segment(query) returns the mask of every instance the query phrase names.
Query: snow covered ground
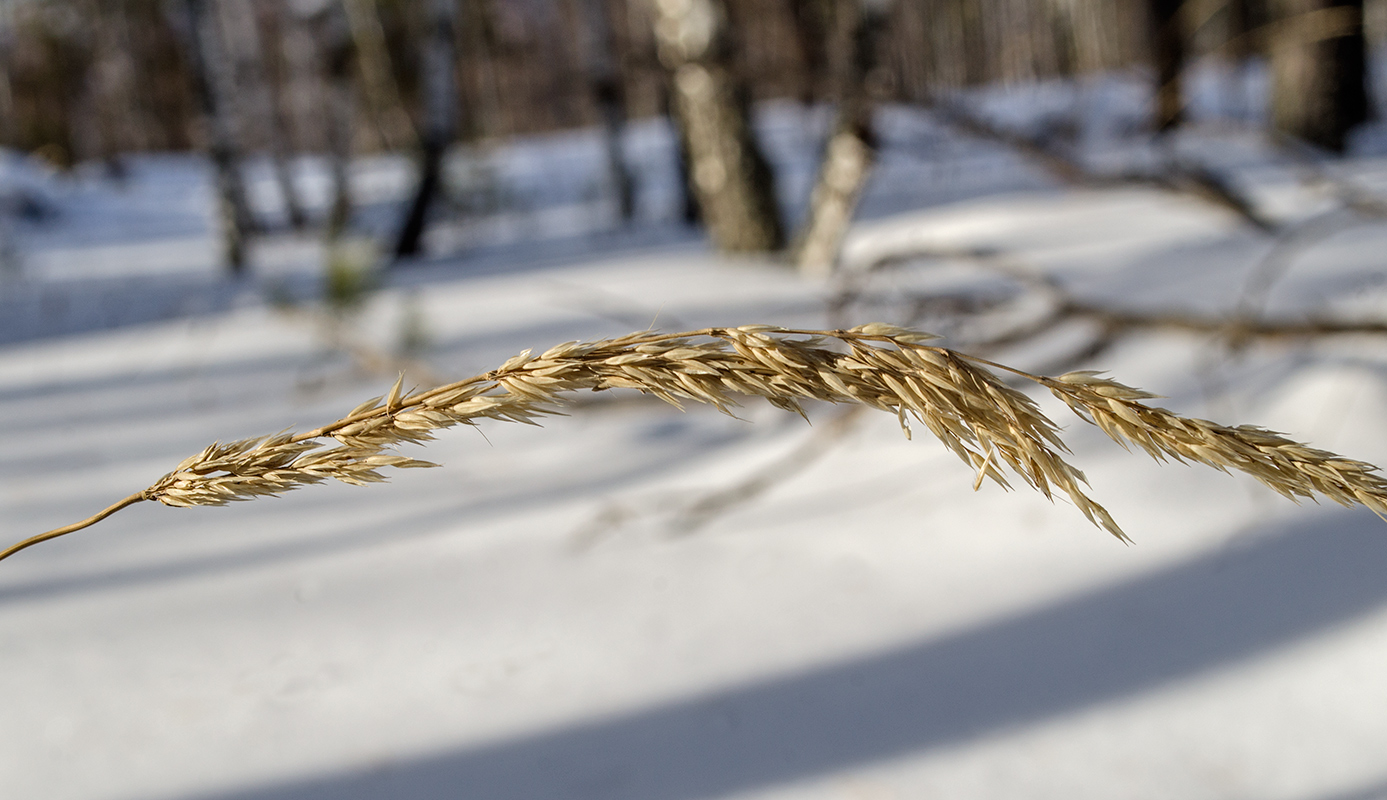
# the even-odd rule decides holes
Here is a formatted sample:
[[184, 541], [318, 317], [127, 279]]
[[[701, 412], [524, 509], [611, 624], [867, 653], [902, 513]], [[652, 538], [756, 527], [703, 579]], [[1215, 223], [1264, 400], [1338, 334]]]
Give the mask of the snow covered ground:
[[[812, 408], [817, 427], [758, 403], [737, 419], [626, 396], [585, 403], [541, 428], [498, 424], [445, 434], [416, 455], [445, 464], [366, 489], [331, 484], [222, 509], [179, 510], [146, 503], [0, 564], [0, 784], [6, 797], [81, 798], [922, 798], [1229, 798], [1305, 800], [1387, 798], [1387, 524], [1365, 511], [1289, 503], [1249, 479], [1128, 454], [1044, 396], [1095, 491], [1137, 543], [1129, 548], [1032, 492], [970, 491], [973, 474], [924, 434], [906, 442], [890, 415], [870, 414], [818, 459], [688, 535], [670, 525], [679, 504], [732, 485], [793, 453], [836, 412]], [[216, 271], [205, 171], [189, 158], [137, 159], [128, 186], [33, 176], [59, 213], [47, 222], [15, 222], [21, 269], [0, 275], [0, 459], [0, 530], [12, 540], [76, 520], [149, 483], [209, 442], [322, 424], [389, 386], [394, 375], [363, 369], [308, 314], [322, 256], [313, 240], [280, 234], [258, 246], [254, 279], [234, 284]], [[455, 252], [389, 276], [348, 332], [383, 353], [412, 329], [429, 372], [449, 380], [489, 369], [521, 349], [657, 326], [665, 330], [756, 322], [823, 327], [828, 290], [773, 264], [719, 260], [673, 221], [668, 178], [652, 179], [641, 224], [617, 231], [604, 216], [595, 141], [571, 136], [535, 140], [488, 155], [512, 199], [486, 221], [452, 224], [434, 242]], [[1137, 187], [1065, 191], [1021, 159], [900, 110], [888, 122], [888, 150], [848, 251], [858, 261], [896, 247], [997, 251], [1086, 298], [1137, 309], [1227, 313], [1271, 243], [1232, 215], [1193, 198]], [[1265, 425], [1356, 458], [1387, 465], [1387, 358], [1380, 338], [1260, 344], [1236, 354], [1192, 333], [1131, 335], [1087, 365], [1166, 396], [1165, 406], [1189, 415]], [[1386, 225], [1362, 223], [1307, 249], [1269, 295], [1268, 314], [1387, 317]], [[1191, 137], [1193, 151], [1226, 161], [1269, 209], [1288, 217], [1324, 202], [1240, 134]], [[873, 277], [847, 323], [900, 319], [917, 293], [981, 286], [971, 265], [926, 259]], [[801, 153], [814, 128], [784, 111], [770, 133], [793, 196], [809, 180]], [[1081, 324], [996, 355], [1020, 367], [1041, 366], [1088, 335]], [[361, 224], [377, 224], [400, 185], [398, 162], [361, 163], [358, 177], [380, 191]], [[1363, 154], [1344, 172], [1369, 185], [1387, 178], [1387, 161]], [[638, 132], [637, 158], [658, 172], [660, 131]]]

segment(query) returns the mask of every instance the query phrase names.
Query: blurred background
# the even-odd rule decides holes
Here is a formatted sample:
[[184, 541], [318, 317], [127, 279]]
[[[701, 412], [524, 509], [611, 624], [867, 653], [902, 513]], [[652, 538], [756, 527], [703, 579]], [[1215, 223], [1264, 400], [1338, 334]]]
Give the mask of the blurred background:
[[[1106, 0], [898, 2], [894, 0], [720, 0], [659, 3], [574, 0], [490, 2], [71, 0], [6, 0], [0, 7], [0, 144], [39, 169], [72, 179], [128, 180], [144, 154], [203, 153], [215, 169], [220, 258], [231, 272], [246, 270], [252, 240], [289, 230], [366, 231], [391, 258], [454, 252], [504, 234], [475, 220], [508, 212], [603, 204], [618, 224], [675, 217], [702, 225], [724, 251], [791, 252], [800, 263], [830, 264], [840, 231], [808, 212], [813, 178], [828, 162], [827, 134], [841, 128], [868, 157], [879, 146], [927, 152], [930, 136], [892, 137], [872, 123], [870, 106], [884, 103], [961, 115], [968, 97], [987, 87], [1045, 86], [1049, 97], [1029, 103], [1026, 141], [1078, 153], [1079, 140], [1103, 136], [1130, 144], [1193, 119], [1263, 127], [1314, 147], [1341, 153], [1375, 106], [1370, 52], [1387, 32], [1383, 4], [1274, 0]], [[500, 146], [562, 131], [584, 132], [570, 139], [569, 167], [559, 171], [486, 157]], [[7, 230], [56, 210], [9, 166], [4, 176]], [[788, 106], [771, 115], [782, 130], [756, 130], [752, 104]], [[473, 232], [426, 239], [434, 223], [455, 228], [472, 219]], [[867, 170], [849, 168], [846, 185], [865, 182]], [[1091, 86], [1122, 78], [1132, 85], [1118, 91]], [[529, 160], [559, 157], [552, 146]]]
[[[1387, 464], [1387, 125], [1383, 123], [1385, 0], [0, 0], [0, 533], [14, 541], [75, 521], [150, 483], [207, 444], [326, 424], [396, 382], [425, 387], [488, 371], [524, 349], [643, 331], [755, 324], [835, 329], [879, 320], [939, 333], [946, 345], [1038, 373], [1101, 369], [1183, 415], [1266, 426], [1357, 459]], [[6, 796], [56, 798], [901, 798], [1215, 798], [1317, 800], [1387, 799], [1387, 527], [1367, 510], [1293, 504], [1249, 479], [1127, 454], [1051, 397], [1017, 383], [1056, 421], [1094, 493], [1137, 543], [1129, 548], [1089, 525], [1067, 502], [986, 486], [928, 435], [906, 442], [893, 415], [809, 404], [811, 422], [755, 402], [730, 417], [613, 391], [584, 395], [542, 428], [488, 423], [403, 452], [445, 465], [367, 488], [330, 484], [215, 510], [141, 505], [0, 563], [0, 783]]]

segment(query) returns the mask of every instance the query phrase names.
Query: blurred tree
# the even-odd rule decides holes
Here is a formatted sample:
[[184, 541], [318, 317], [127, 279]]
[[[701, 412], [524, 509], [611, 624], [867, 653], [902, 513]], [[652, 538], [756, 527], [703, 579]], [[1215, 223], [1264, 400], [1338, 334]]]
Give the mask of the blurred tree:
[[287, 135], [281, 88], [286, 80], [283, 52], [282, 20], [275, 8], [263, 1], [257, 4], [243, 4], [240, 8], [245, 49], [247, 80], [253, 84], [257, 107], [256, 116], [260, 118], [271, 156], [275, 176], [290, 227], [298, 231], [306, 226], [306, 217], [293, 176], [291, 160], [292, 154]]
[[234, 108], [231, 99], [235, 91], [235, 77], [229, 74], [230, 62], [224, 51], [215, 0], [183, 0], [189, 23], [188, 49], [196, 95], [200, 98], [205, 122], [207, 148], [215, 169], [224, 262], [233, 275], [245, 273], [247, 260], [246, 241], [255, 228], [240, 170], [240, 155], [235, 136]]
[[12, 55], [14, 32], [13, 10], [9, 3], [0, 2], [0, 142], [13, 142], [16, 138], [16, 126], [15, 107], [11, 83], [10, 62]]
[[443, 156], [456, 135], [458, 115], [457, 91], [454, 77], [455, 55], [456, 0], [429, 0], [427, 37], [423, 45], [423, 72], [425, 115], [419, 174], [415, 193], [397, 237], [394, 252], [397, 257], [407, 257], [419, 254], [430, 207], [438, 194], [441, 185]]
[[634, 216], [634, 182], [625, 161], [622, 142], [626, 121], [625, 93], [606, 0], [580, 0], [578, 9], [580, 41], [586, 72], [604, 132], [604, 139], [609, 177], [621, 220], [628, 221]]
[[1183, 121], [1184, 105], [1182, 86], [1182, 76], [1185, 58], [1185, 34], [1182, 10], [1187, 7], [1188, 0], [1148, 0], [1152, 41], [1152, 55], [1155, 67], [1156, 81], [1153, 128], [1163, 134]]
[[93, 142], [84, 148], [86, 152], [97, 155], [106, 166], [108, 175], [119, 179], [126, 174], [122, 154], [131, 149], [142, 149], [142, 133], [131, 119], [140, 102], [134, 89], [135, 68], [132, 60], [125, 3], [90, 0], [83, 9], [84, 17], [91, 29], [91, 55], [81, 101], [88, 110], [94, 124], [84, 126]]
[[355, 92], [352, 78], [355, 67], [355, 47], [343, 6], [333, 0], [315, 5], [305, 4], [297, 9], [297, 16], [308, 25], [320, 61], [321, 73], [318, 80], [323, 90], [317, 93], [319, 115], [325, 122], [329, 170], [331, 177], [332, 199], [326, 222], [325, 238], [331, 243], [340, 238], [350, 219], [353, 205], [349, 174], [349, 166], [353, 151], [355, 112]]
[[660, 107], [662, 114], [669, 122], [674, 134], [676, 172], [679, 184], [679, 217], [687, 226], [699, 226], [702, 222], [702, 212], [699, 206], [698, 195], [694, 188], [691, 153], [686, 128], [678, 123], [673, 103], [672, 76], [665, 74], [666, 80], [660, 84]]
[[[458, 48], [464, 79], [462, 93], [467, 99], [464, 104], [470, 111], [466, 119], [467, 126], [462, 135], [476, 139], [490, 139], [500, 135], [504, 117], [492, 30], [486, 0], [467, 0], [463, 3]], [[470, 72], [472, 81], [465, 80]]]
[[731, 32], [724, 0], [653, 0], [654, 28], [660, 63], [671, 73], [671, 112], [688, 146], [692, 187], [705, 225], [716, 246], [724, 252], [767, 252], [781, 248], [784, 238], [775, 196], [773, 175], [757, 143], [750, 121], [748, 88], [733, 73]]
[[1344, 151], [1348, 130], [1367, 119], [1369, 110], [1366, 86], [1366, 44], [1363, 29], [1364, 0], [1270, 0], [1274, 18], [1270, 43], [1272, 78], [1271, 118], [1274, 129], [1300, 140], [1336, 152]]
[[800, 97], [801, 103], [812, 104], [818, 100], [822, 84], [826, 81], [829, 65], [828, 43], [835, 13], [835, 0], [786, 0], [793, 16], [795, 31], [803, 64], [804, 79]]
[[38, 5], [17, 9], [13, 25], [12, 46], [5, 49], [13, 60], [9, 72], [12, 104], [18, 146], [31, 150], [59, 168], [70, 168], [76, 163], [76, 143], [74, 134], [78, 128], [72, 118], [72, 99], [81, 96], [91, 57], [89, 48], [83, 40], [80, 19], [56, 13], [54, 9]]
[[412, 149], [418, 140], [414, 126], [401, 98], [383, 26], [374, 0], [342, 0], [355, 49], [355, 62], [359, 70], [361, 94], [382, 146], [386, 150], [406, 151]]
[[822, 157], [807, 216], [796, 247], [795, 260], [799, 269], [806, 274], [821, 276], [829, 274], [836, 262], [842, 241], [875, 158], [875, 137], [872, 123], [874, 100], [870, 83], [879, 61], [893, 0], [840, 0], [836, 4], [835, 40], [831, 62], [835, 73], [836, 121]]
[[1247, 74], [1251, 68], [1253, 57], [1259, 54], [1258, 39], [1265, 23], [1266, 8], [1263, 0], [1227, 0], [1227, 32], [1224, 52], [1233, 64], [1225, 106], [1234, 118], [1249, 118], [1253, 112], [1253, 102], [1247, 91]]

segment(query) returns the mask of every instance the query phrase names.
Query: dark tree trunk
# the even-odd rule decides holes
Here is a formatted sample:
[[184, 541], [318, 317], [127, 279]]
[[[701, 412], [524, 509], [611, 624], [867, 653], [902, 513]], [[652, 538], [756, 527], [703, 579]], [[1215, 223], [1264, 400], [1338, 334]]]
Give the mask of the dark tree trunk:
[[806, 274], [821, 276], [829, 274], [836, 263], [840, 248], [875, 157], [875, 139], [872, 122], [874, 104], [868, 82], [878, 63], [891, 3], [886, 0], [843, 0], [839, 5], [839, 17], [836, 27], [835, 88], [838, 104], [834, 130], [825, 148], [806, 220], [795, 253], [796, 265]]
[[834, 14], [835, 0], [787, 0], [795, 25], [796, 37], [803, 63], [804, 75], [800, 98], [806, 105], [816, 103], [820, 98], [821, 88], [828, 70], [829, 54], [827, 44]]
[[376, 131], [381, 147], [388, 150], [408, 150], [416, 144], [416, 137], [413, 125], [401, 99], [375, 0], [341, 0], [353, 43], [356, 63], [360, 76], [360, 89]]
[[16, 121], [14, 100], [8, 63], [11, 57], [8, 51], [11, 46], [12, 36], [3, 17], [0, 17], [0, 142], [11, 147], [18, 139], [18, 125]]
[[659, 87], [659, 104], [661, 112], [668, 120], [674, 136], [676, 167], [679, 195], [679, 217], [687, 226], [698, 226], [702, 221], [702, 214], [698, 204], [698, 198], [693, 186], [691, 156], [685, 126], [677, 120], [677, 111], [672, 100], [672, 77], [665, 73]]
[[1156, 75], [1153, 129], [1159, 133], [1164, 133], [1175, 127], [1183, 120], [1184, 110], [1182, 83], [1185, 55], [1184, 51], [1185, 39], [1181, 10], [1188, 0], [1148, 0], [1148, 5], [1152, 39], [1152, 54]]
[[352, 78], [355, 67], [355, 49], [343, 6], [334, 2], [317, 8], [309, 8], [298, 17], [311, 37], [315, 71], [322, 90], [314, 94], [310, 113], [319, 121], [322, 141], [326, 148], [332, 195], [324, 224], [325, 238], [329, 244], [337, 240], [346, 228], [352, 212], [349, 172], [355, 128], [355, 97]]
[[350, 32], [345, 10], [341, 5], [331, 3], [317, 20], [317, 36], [322, 53], [325, 90], [322, 105], [326, 122], [329, 161], [333, 190], [333, 196], [325, 227], [326, 239], [331, 242], [339, 238], [350, 222], [353, 207], [349, 169], [352, 156], [355, 127], [355, 95], [352, 78], [355, 59], [355, 42]]
[[135, 71], [127, 41], [123, 41], [126, 24], [124, 9], [118, 6], [107, 8], [100, 3], [92, 3], [81, 8], [89, 24], [92, 43], [92, 55], [84, 83], [91, 116], [90, 131], [95, 141], [87, 150], [102, 159], [107, 176], [117, 180], [124, 179], [127, 171], [121, 155], [126, 151], [141, 146], [135, 134], [131, 111], [136, 101], [132, 87]]
[[1253, 116], [1253, 108], [1260, 105], [1260, 98], [1254, 102], [1248, 90], [1248, 76], [1253, 56], [1263, 51], [1260, 40], [1266, 21], [1265, 3], [1260, 0], [1228, 0], [1227, 41], [1224, 48], [1225, 54], [1231, 64], [1229, 80], [1225, 90], [1227, 98], [1224, 104], [1233, 118], [1246, 120]]
[[983, 4], [977, 0], [955, 0], [958, 6], [963, 46], [962, 56], [964, 67], [964, 81], [969, 86], [985, 84], [992, 77], [988, 62], [988, 50], [984, 36], [984, 27], [987, 21], [984, 12]]
[[604, 130], [604, 140], [609, 177], [621, 221], [630, 221], [634, 215], [634, 182], [624, 156], [623, 139], [626, 121], [625, 93], [613, 43], [613, 38], [605, 0], [582, 0], [578, 7], [584, 35], [583, 52], [587, 74]]
[[733, 75], [729, 24], [724, 0], [688, 0], [682, 3], [654, 2], [655, 30], [660, 61], [674, 75], [671, 83], [672, 117], [682, 129], [689, 149], [693, 190], [705, 225], [716, 246], [724, 252], [768, 252], [781, 248], [784, 238], [775, 198], [773, 175], [757, 144], [750, 122], [747, 88]]
[[1366, 87], [1366, 49], [1363, 31], [1363, 0], [1272, 0], [1276, 23], [1270, 44], [1273, 79], [1272, 124], [1276, 130], [1302, 141], [1336, 152], [1343, 152], [1348, 131], [1368, 118], [1369, 108]]
[[251, 69], [261, 87], [259, 102], [267, 136], [276, 180], [284, 203], [288, 224], [295, 230], [302, 230], [306, 224], [306, 218], [292, 172], [292, 150], [289, 144], [280, 88], [286, 81], [281, 20], [274, 8], [262, 5], [250, 7], [247, 11], [253, 15], [248, 33], [256, 57]]
[[225, 73], [228, 65], [220, 39], [214, 0], [184, 0], [190, 24], [189, 59], [207, 130], [208, 148], [215, 169], [220, 223], [223, 241], [223, 258], [233, 275], [244, 274], [246, 267], [246, 238], [255, 229], [241, 174], [230, 100], [232, 78]]
[[1228, 26], [1228, 41], [1225, 49], [1228, 57], [1235, 62], [1243, 62], [1250, 58], [1257, 50], [1256, 43], [1259, 30], [1266, 22], [1265, 0], [1227, 0]]
[[397, 258], [415, 256], [421, 252], [422, 237], [428, 221], [428, 214], [441, 186], [443, 156], [457, 133], [457, 96], [454, 76], [456, 11], [455, 0], [430, 0], [428, 33], [423, 52], [423, 71], [425, 106], [425, 129], [421, 140], [422, 150], [419, 178], [415, 194], [399, 232], [394, 251]]
[[501, 87], [496, 54], [497, 48], [492, 40], [494, 35], [493, 24], [489, 17], [490, 5], [482, 0], [467, 0], [462, 7], [461, 27], [458, 51], [468, 62], [463, 71], [475, 73], [474, 99], [468, 103], [467, 128], [461, 132], [464, 137], [474, 139], [487, 139], [499, 136], [505, 125]]

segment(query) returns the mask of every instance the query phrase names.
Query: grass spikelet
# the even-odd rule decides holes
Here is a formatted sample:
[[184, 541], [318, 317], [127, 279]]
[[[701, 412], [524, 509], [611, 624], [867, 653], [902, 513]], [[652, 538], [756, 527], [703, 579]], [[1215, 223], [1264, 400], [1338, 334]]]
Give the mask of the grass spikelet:
[[1077, 414], [1099, 426], [1110, 437], [1120, 444], [1135, 443], [1154, 458], [1203, 463], [1225, 472], [1232, 470], [1245, 472], [1292, 501], [1321, 495], [1348, 507], [1360, 503], [1381, 516], [1387, 516], [1387, 483], [1374, 465], [1347, 458], [1288, 439], [1273, 431], [1250, 425], [1231, 427], [1205, 420], [1181, 417], [1161, 408], [1138, 402], [1154, 396], [1085, 371], [1040, 381]]
[[332, 479], [355, 485], [383, 481], [382, 469], [437, 466], [391, 452], [402, 443], [428, 441], [435, 431], [488, 419], [532, 424], [559, 411], [563, 396], [582, 390], [637, 389], [679, 407], [685, 401], [709, 404], [730, 415], [740, 397], [758, 397], [802, 415], [802, 400], [866, 405], [896, 415], [908, 436], [912, 419], [920, 423], [973, 471], [975, 490], [987, 479], [1009, 489], [1008, 472], [1047, 497], [1062, 491], [1088, 520], [1123, 541], [1128, 539], [1107, 511], [1086, 494], [1084, 474], [1067, 462], [1058, 428], [1028, 396], [1002, 382], [993, 370], [1006, 371], [1040, 384], [1124, 447], [1134, 444], [1159, 461], [1169, 458], [1245, 472], [1292, 500], [1322, 495], [1345, 505], [1360, 504], [1387, 516], [1387, 483], [1374, 466], [1301, 444], [1255, 426], [1231, 427], [1178, 415], [1140, 402], [1155, 396], [1084, 370], [1049, 379], [927, 343], [935, 336], [881, 323], [872, 323], [849, 330], [796, 330], [764, 325], [704, 329], [674, 334], [643, 332], [607, 340], [558, 344], [536, 356], [529, 349], [490, 372], [423, 392], [405, 392], [402, 375], [385, 395], [362, 403], [341, 419], [310, 431], [212, 444], [145, 489], [89, 519], [31, 538], [0, 553], [0, 559], [38, 542], [84, 528], [135, 502], [153, 500], [171, 506], [219, 505], [271, 495]]

